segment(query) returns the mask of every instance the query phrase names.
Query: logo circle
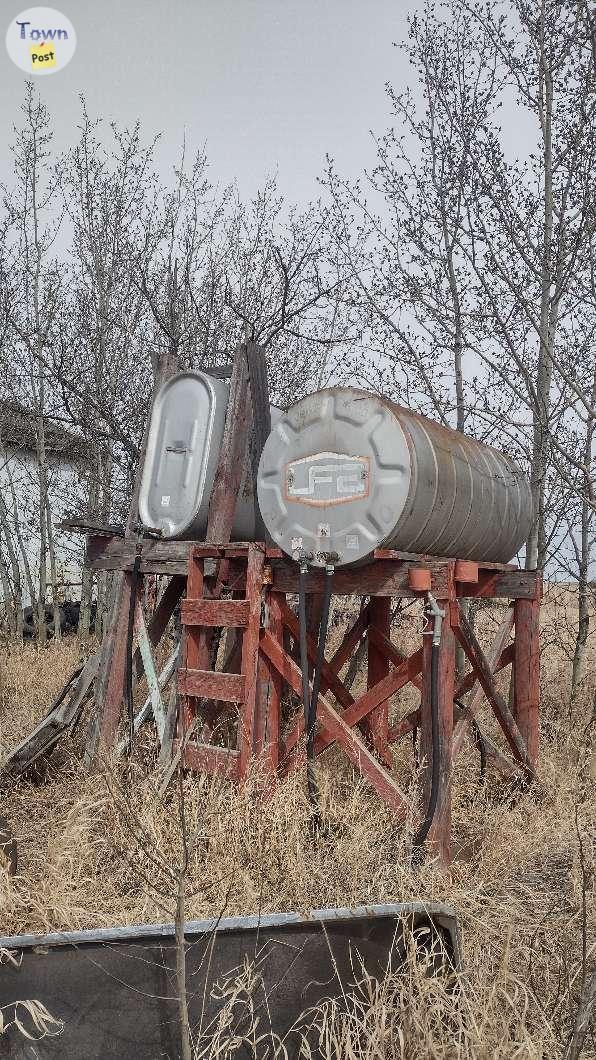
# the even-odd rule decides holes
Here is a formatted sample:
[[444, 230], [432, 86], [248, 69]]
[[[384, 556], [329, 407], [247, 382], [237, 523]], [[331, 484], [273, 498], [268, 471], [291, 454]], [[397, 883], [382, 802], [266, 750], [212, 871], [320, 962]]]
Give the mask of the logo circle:
[[76, 49], [76, 34], [73, 26], [68, 18], [56, 9], [47, 7], [32, 7], [15, 16], [9, 24], [6, 35], [6, 47], [9, 56], [18, 67], [29, 75], [46, 76], [57, 72], [65, 67], [73, 56]]

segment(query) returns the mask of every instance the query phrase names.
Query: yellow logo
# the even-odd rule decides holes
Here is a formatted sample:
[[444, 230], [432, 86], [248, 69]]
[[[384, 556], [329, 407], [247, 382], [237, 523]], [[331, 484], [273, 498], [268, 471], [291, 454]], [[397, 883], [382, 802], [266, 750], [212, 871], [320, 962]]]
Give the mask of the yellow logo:
[[56, 54], [54, 44], [46, 41], [40, 41], [39, 44], [30, 44], [30, 51], [31, 61], [33, 70], [37, 70], [41, 68], [50, 68], [56, 66]]

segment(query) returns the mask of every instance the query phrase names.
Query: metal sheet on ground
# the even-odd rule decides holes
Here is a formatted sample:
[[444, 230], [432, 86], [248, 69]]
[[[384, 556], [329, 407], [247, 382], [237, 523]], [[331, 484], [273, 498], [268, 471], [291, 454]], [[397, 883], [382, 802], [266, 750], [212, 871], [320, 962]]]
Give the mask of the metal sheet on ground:
[[[339, 997], [357, 976], [361, 961], [369, 974], [381, 977], [389, 965], [396, 969], [402, 956], [404, 925], [441, 944], [443, 955], [437, 967], [459, 963], [459, 944], [454, 909], [437, 903], [396, 905], [315, 911], [306, 917], [288, 913], [259, 918], [229, 918], [218, 922], [190, 922], [187, 926], [187, 980], [193, 1033], [208, 1035], [223, 1005], [214, 988], [248, 962], [257, 967], [262, 981], [254, 996], [262, 1033], [269, 1028], [286, 1040], [289, 1058], [297, 1056], [298, 1036], [289, 1033], [304, 1012], [325, 997]], [[3, 1007], [25, 999], [41, 1000], [53, 1016], [65, 1022], [61, 1035], [29, 1043], [13, 1028], [0, 1039], [0, 1057], [22, 1060], [132, 1060], [176, 1060], [180, 1057], [173, 929], [170, 924], [139, 927], [46, 936], [24, 936], [0, 939], [0, 947], [23, 954], [19, 968], [10, 963], [0, 964], [0, 995]], [[248, 1014], [241, 1004], [233, 1011], [240, 1032]]]

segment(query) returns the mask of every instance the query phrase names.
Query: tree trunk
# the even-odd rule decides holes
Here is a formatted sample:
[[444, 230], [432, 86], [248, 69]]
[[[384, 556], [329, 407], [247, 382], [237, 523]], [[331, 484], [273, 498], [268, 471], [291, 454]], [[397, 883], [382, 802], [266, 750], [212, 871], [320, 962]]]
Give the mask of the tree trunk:
[[57, 571], [53, 529], [49, 499], [49, 495], [46, 493], [46, 511], [48, 551], [50, 563], [50, 576], [52, 595], [54, 630], [54, 640], [61, 640], [61, 614]]
[[4, 541], [8, 555], [12, 580], [11, 593], [15, 616], [15, 622], [14, 635], [17, 640], [22, 640], [23, 630], [23, 607], [21, 571], [19, 565], [17, 555], [12, 538], [12, 532], [9, 524], [8, 513], [4, 497], [0, 491], [0, 535]]

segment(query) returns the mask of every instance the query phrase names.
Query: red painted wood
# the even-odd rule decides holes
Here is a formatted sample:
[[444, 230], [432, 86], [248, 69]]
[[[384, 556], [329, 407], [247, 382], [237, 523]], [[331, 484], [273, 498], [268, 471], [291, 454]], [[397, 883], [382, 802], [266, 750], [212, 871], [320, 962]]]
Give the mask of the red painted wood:
[[[280, 751], [281, 704], [283, 689], [283, 681], [280, 674], [266, 659], [269, 677], [269, 695], [267, 704], [266, 749], [269, 760], [269, 770], [272, 776], [279, 766]], [[282, 606], [285, 602], [284, 596], [273, 592], [270, 594], [269, 609], [269, 628], [272, 636], [276, 638], [281, 647], [283, 643]]]
[[514, 678], [514, 714], [521, 734], [526, 745], [529, 760], [533, 768], [537, 767], [539, 755], [540, 660], [540, 598], [532, 601], [518, 600], [514, 603], [515, 625], [515, 654], [513, 666]]
[[[404, 661], [371, 689], [366, 692], [341, 713], [341, 721], [350, 727], [357, 724], [372, 710], [389, 699], [392, 695], [411, 681], [413, 675], [420, 672], [422, 661], [422, 649], [420, 649]], [[303, 719], [298, 719], [294, 727], [284, 743], [285, 754], [290, 752], [299, 740], [303, 732]], [[320, 753], [333, 741], [321, 731], [315, 739], [315, 753]], [[268, 653], [268, 642], [262, 642], [262, 649]]]
[[[341, 644], [337, 650], [329, 661], [329, 669], [337, 676], [358, 645], [368, 626], [368, 621], [369, 611], [367, 606], [362, 608], [357, 618], [349, 630], [345, 634]], [[326, 685], [324, 675], [321, 686], [321, 691], [325, 692], [329, 686]]]
[[[463, 678], [457, 687], [454, 698], [458, 699], [469, 693], [473, 689], [477, 682], [477, 677], [474, 671], [470, 670]], [[501, 653], [496, 663], [492, 669], [494, 674], [499, 672], [504, 669], [513, 662], [514, 654], [514, 643], [512, 642], [505, 647]], [[486, 657], [490, 660], [490, 655]]]
[[[385, 803], [402, 819], [411, 809], [408, 799], [400, 790], [393, 778], [376, 759], [360, 737], [356, 733], [333, 708], [326, 698], [320, 693], [318, 703], [318, 715], [323, 729], [331, 740], [338, 742], [362, 776], [367, 779]], [[302, 681], [300, 670], [294, 660], [284, 652], [282, 647], [268, 630], [261, 632], [261, 647], [284, 678], [297, 694], [301, 694]], [[296, 767], [298, 756], [293, 756], [286, 764], [286, 771]]]
[[395, 742], [415, 729], [420, 727], [421, 717], [421, 710], [419, 708], [410, 712], [402, 719], [394, 725], [389, 728], [388, 738], [390, 743]]
[[181, 694], [192, 697], [220, 700], [226, 702], [242, 702], [245, 695], [245, 680], [242, 674], [230, 674], [207, 670], [186, 668], [178, 671], [178, 686]]
[[493, 710], [515, 757], [523, 764], [530, 776], [533, 770], [524, 740], [504, 698], [496, 689], [490, 667], [466, 617], [462, 614], [460, 618], [460, 625], [456, 632], [458, 638], [473, 668], [476, 672], [487, 699]]
[[[471, 698], [466, 705], [467, 709], [465, 714], [458, 719], [454, 728], [452, 754], [454, 759], [458, 756], [461, 750], [472, 720], [480, 708], [484, 695], [483, 685], [479, 683], [477, 671], [473, 668], [464, 678], [457, 690], [456, 695], [458, 699], [469, 691], [473, 690]], [[502, 668], [512, 661], [514, 645], [504, 646], [510, 635], [513, 622], [513, 610], [508, 608], [487, 655], [487, 664], [494, 675]]]
[[[239, 778], [239, 756], [237, 750], [218, 747], [211, 745], [203, 744], [190, 740], [183, 751], [183, 765], [187, 768], [200, 772], [220, 775], [237, 782]], [[174, 753], [176, 753], [180, 745], [177, 740], [174, 746]]]
[[[321, 687], [323, 691], [330, 690], [341, 705], [347, 707], [353, 703], [354, 699], [337, 676], [334, 666], [330, 663], [324, 662], [322, 670], [322, 678]], [[292, 634], [295, 639], [299, 638], [299, 624], [298, 619], [284, 601], [280, 606], [283, 624]], [[317, 655], [317, 643], [313, 635], [307, 635], [308, 656], [310, 661], [314, 663]], [[282, 594], [274, 594], [279, 598], [283, 600]]]
[[188, 599], [182, 602], [181, 615], [182, 621], [185, 626], [230, 627], [241, 627], [246, 626], [248, 620], [249, 606], [247, 600], [204, 600]]
[[[380, 652], [384, 653], [394, 666], [398, 666], [408, 657], [405, 653], [401, 651], [385, 636], [375, 626], [369, 628], [369, 639]], [[419, 690], [422, 691], [422, 681], [418, 676], [414, 675], [411, 679], [411, 683]]]
[[[384, 678], [388, 675], [390, 668], [389, 659], [386, 653], [378, 648], [370, 636], [370, 630], [376, 630], [388, 641], [390, 641], [391, 597], [375, 597], [370, 600], [369, 613], [368, 661], [367, 672], [367, 689], [372, 689]], [[388, 742], [389, 712], [389, 702], [387, 700], [371, 711], [369, 715], [363, 719], [362, 730], [377, 754], [390, 769], [393, 765], [393, 759]]]
[[249, 613], [246, 628], [244, 632], [242, 654], [242, 673], [244, 677], [244, 700], [239, 719], [238, 739], [239, 761], [239, 776], [241, 781], [245, 778], [253, 751], [255, 708], [257, 688], [257, 674], [259, 654], [259, 639], [263, 582], [264, 550], [257, 545], [251, 545], [248, 552], [246, 594], [249, 605]]

